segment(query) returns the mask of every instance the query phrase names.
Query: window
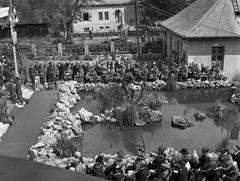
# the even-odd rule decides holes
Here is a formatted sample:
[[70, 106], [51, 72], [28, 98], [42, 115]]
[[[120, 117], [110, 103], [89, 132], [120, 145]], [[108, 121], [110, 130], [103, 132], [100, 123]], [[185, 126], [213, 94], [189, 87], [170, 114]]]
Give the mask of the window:
[[105, 12], [105, 20], [109, 20], [109, 13], [107, 12]]
[[103, 13], [101, 12], [97, 13], [99, 14], [99, 20], [103, 20]]
[[90, 31], [90, 29], [91, 28], [87, 27], [85, 28], [84, 29], [85, 34], [86, 33]]
[[215, 46], [217, 47], [212, 47], [212, 63], [213, 61], [215, 62], [219, 65], [221, 70], [223, 70], [224, 56], [224, 47], [219, 47]]
[[83, 21], [89, 21], [89, 13], [85, 12], [84, 14], [83, 12]]
[[109, 29], [111, 27], [107, 26], [106, 25], [105, 29]]

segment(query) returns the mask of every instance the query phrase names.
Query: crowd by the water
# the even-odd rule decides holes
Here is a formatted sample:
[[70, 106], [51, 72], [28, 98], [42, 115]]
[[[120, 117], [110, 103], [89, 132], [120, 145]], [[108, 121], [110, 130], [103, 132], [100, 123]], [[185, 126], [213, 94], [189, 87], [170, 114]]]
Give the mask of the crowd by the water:
[[166, 81], [170, 77], [175, 79], [179, 82], [183, 82], [189, 79], [202, 80], [200, 81], [211, 80], [222, 80], [226, 78], [221, 72], [219, 65], [214, 62], [210, 68], [201, 63], [201, 65], [192, 63], [188, 65], [186, 63], [179, 61], [178, 63], [174, 62], [164, 62], [160, 60], [156, 62], [152, 62], [150, 65], [146, 60], [141, 66], [138, 62], [134, 63], [128, 58], [125, 56], [116, 56], [113, 61], [112, 56], [108, 55], [103, 55], [101, 56], [95, 56], [92, 61], [85, 61], [73, 63], [69, 62], [53, 62], [41, 64], [37, 62], [35, 65], [31, 65], [29, 69], [29, 76], [33, 84], [34, 82], [34, 78], [39, 75], [41, 84], [55, 82], [53, 81], [74, 80], [85, 83], [98, 83], [121, 82], [126, 72], [131, 71], [136, 81], [139, 82], [144, 81], [149, 82], [153, 82], [157, 80], [161, 80]]
[[[100, 154], [95, 157], [94, 163], [90, 164], [84, 169], [76, 170], [77, 171], [108, 180], [122, 181], [120, 180], [129, 181], [146, 181], [150, 180], [159, 181], [201, 181], [205, 180], [210, 181], [217, 181], [221, 180], [226, 181], [236, 181], [239, 177], [240, 155], [240, 146], [237, 145], [230, 149], [224, 149], [220, 152], [210, 152], [209, 147], [203, 147], [201, 155], [200, 156], [194, 151], [191, 155], [186, 147], [178, 151], [168, 147], [168, 148], [159, 147], [158, 150], [146, 155], [142, 148], [138, 148], [138, 154], [130, 158], [121, 151], [117, 152], [114, 157], [104, 154]], [[74, 168], [73, 164], [68, 166]]]

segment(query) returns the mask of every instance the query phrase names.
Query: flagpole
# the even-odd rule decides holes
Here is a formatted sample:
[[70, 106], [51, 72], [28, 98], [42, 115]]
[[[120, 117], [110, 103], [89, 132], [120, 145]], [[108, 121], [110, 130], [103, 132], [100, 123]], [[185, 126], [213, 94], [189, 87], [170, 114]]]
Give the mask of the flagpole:
[[16, 35], [17, 35], [14, 28], [15, 26], [15, 18], [13, 12], [14, 14], [13, 10], [14, 11], [13, 7], [12, 0], [10, 0], [9, 15], [10, 24], [11, 34], [13, 45], [13, 56], [14, 60], [15, 72], [15, 76], [18, 77], [19, 77], [18, 66], [16, 52], [16, 44], [17, 40], [15, 39], [17, 39]]

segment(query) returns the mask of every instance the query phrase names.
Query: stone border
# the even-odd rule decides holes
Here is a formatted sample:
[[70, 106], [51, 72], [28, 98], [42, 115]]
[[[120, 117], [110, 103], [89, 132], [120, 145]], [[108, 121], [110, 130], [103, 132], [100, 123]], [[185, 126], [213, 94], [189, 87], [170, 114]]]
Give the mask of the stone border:
[[[61, 159], [57, 157], [55, 153], [53, 153], [53, 148], [51, 147], [57, 140], [57, 138], [60, 138], [61, 134], [66, 136], [68, 138], [72, 138], [79, 135], [84, 134], [81, 125], [83, 119], [87, 119], [94, 115], [83, 115], [79, 114], [73, 115], [70, 110], [77, 102], [77, 101], [81, 99], [77, 93], [77, 86], [79, 89], [79, 84], [74, 81], [69, 82], [65, 82], [59, 86], [59, 93], [57, 101], [55, 107], [55, 112], [51, 113], [42, 127], [41, 132], [38, 138], [37, 143], [30, 148], [28, 156], [28, 159], [36, 162], [54, 166], [61, 168], [65, 168], [75, 162], [76, 167], [69, 167], [69, 170], [75, 171], [83, 173], [86, 167], [91, 167], [94, 165], [96, 157], [94, 158], [86, 157], [82, 157], [84, 163], [80, 163], [81, 153], [77, 151], [74, 157], [66, 158]], [[172, 148], [167, 148], [165, 151], [167, 156], [170, 156], [166, 158], [176, 159], [180, 157], [180, 153]], [[105, 162], [105, 166], [108, 166], [110, 160], [114, 160], [117, 158], [117, 154], [115, 155], [102, 154]], [[133, 162], [138, 157], [130, 155], [125, 155], [123, 161], [125, 165]], [[154, 154], [145, 154], [147, 164], [154, 159]], [[94, 87], [95, 84], [86, 84], [85, 87], [89, 90], [89, 85]], [[98, 84], [102, 86], [106, 86], [107, 85]], [[197, 156], [196, 152], [193, 153]], [[231, 82], [231, 86], [233, 85]], [[229, 86], [230, 88], [230, 81]]]

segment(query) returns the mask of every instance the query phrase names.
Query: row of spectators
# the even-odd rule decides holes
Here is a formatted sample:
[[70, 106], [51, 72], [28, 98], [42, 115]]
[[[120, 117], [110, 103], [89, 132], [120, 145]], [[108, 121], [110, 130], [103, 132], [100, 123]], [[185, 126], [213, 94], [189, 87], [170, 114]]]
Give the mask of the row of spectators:
[[178, 82], [185, 81], [189, 78], [191, 79], [212, 80], [220, 80], [225, 78], [221, 73], [220, 67], [213, 62], [212, 67], [207, 67], [202, 64], [201, 65], [190, 63], [188, 66], [184, 63], [163, 63], [160, 59], [158, 62], [154, 62], [150, 66], [147, 61], [141, 65], [138, 63], [133, 63], [127, 58], [123, 56], [116, 57], [116, 61], [112, 61], [112, 60], [103, 56], [96, 56], [93, 61], [78, 62], [74, 63], [67, 62], [63, 63], [64, 62], [53, 63], [53, 62], [41, 64], [36, 62], [35, 66], [31, 65], [29, 71], [29, 76], [33, 84], [34, 79], [37, 75], [41, 77], [40, 78], [41, 83], [66, 80], [74, 80], [86, 83], [88, 82], [92, 83], [97, 82], [101, 82], [105, 83], [112, 82], [121, 82], [124, 75], [128, 70], [132, 70], [134, 76], [137, 81], [151, 81], [162, 80], [166, 81], [169, 77], [175, 78]]
[[82, 172], [88, 174], [108, 180], [121, 181], [167, 181], [220, 181], [235, 181], [239, 179], [240, 153], [240, 146], [237, 145], [230, 148], [226, 148], [216, 153], [210, 152], [208, 147], [203, 147], [199, 157], [195, 150], [191, 155], [186, 147], [178, 151], [177, 151], [169, 147], [165, 148], [160, 146], [158, 150], [146, 155], [141, 147], [138, 150], [138, 154], [130, 158], [125, 155], [122, 151], [117, 152], [116, 157], [110, 157], [105, 154], [100, 154], [95, 157], [95, 161], [92, 165], [88, 165]]

